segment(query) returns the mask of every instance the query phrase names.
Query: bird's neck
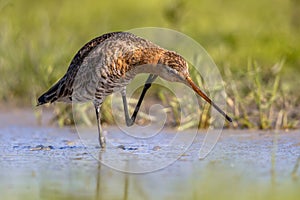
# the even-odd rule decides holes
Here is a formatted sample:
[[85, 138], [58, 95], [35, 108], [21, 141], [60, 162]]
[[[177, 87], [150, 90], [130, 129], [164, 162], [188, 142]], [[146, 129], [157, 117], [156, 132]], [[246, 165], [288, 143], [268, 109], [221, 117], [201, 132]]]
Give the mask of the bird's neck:
[[146, 48], [142, 49], [139, 49], [132, 51], [128, 57], [129, 63], [132, 66], [144, 65], [151, 64], [157, 64], [159, 61], [161, 57], [161, 56], [164, 52], [164, 50], [160, 48]]
[[130, 72], [129, 74], [149, 73], [151, 73], [155, 74], [159, 73], [157, 65], [164, 51], [163, 49], [159, 48], [147, 48], [143, 49], [138, 49], [128, 53], [125, 57], [126, 62], [127, 60], [128, 70], [126, 71]]

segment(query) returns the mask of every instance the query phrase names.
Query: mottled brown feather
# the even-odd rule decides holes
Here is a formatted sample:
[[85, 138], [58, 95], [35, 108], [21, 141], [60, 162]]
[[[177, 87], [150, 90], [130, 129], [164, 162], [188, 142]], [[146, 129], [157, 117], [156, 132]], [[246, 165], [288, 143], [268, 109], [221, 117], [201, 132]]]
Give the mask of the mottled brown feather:
[[[74, 88], [82, 88], [82, 93], [90, 93], [81, 99], [79, 98], [80, 94], [78, 96], [77, 101], [81, 102], [96, 98], [101, 103], [106, 96], [123, 87], [136, 75], [136, 66], [149, 65], [163, 64], [168, 65], [175, 70], [187, 71], [187, 69], [182, 69], [183, 67], [187, 68], [187, 65], [182, 57], [175, 53], [166, 50], [156, 45], [149, 41], [129, 33], [123, 32], [115, 32], [111, 33], [105, 34], [90, 41], [80, 49], [74, 57], [65, 75], [52, 87], [38, 99], [38, 105], [39, 105], [49, 102], [51, 103], [56, 101], [71, 102], [73, 101]], [[88, 71], [88, 65], [94, 70], [93, 73], [97, 75], [97, 82], [93, 83], [95, 88], [86, 88], [88, 84], [86, 80], [90, 78], [91, 76]], [[146, 70], [151, 71], [150, 67]], [[80, 69], [80, 74], [77, 73]], [[77, 83], [74, 85], [74, 80]]]
[[72, 60], [66, 74], [53, 86], [46, 92], [38, 98], [38, 105], [41, 105], [50, 102], [50, 103], [54, 102], [58, 99], [60, 98], [69, 97], [70, 99], [68, 100], [72, 101], [71, 97], [72, 95], [72, 87], [74, 80], [74, 78], [77, 74], [78, 70], [82, 63], [84, 59], [92, 50], [94, 48], [110, 37], [117, 34], [122, 33], [120, 32], [111, 32], [113, 33], [109, 33], [105, 34], [93, 39], [82, 47], [76, 54]]

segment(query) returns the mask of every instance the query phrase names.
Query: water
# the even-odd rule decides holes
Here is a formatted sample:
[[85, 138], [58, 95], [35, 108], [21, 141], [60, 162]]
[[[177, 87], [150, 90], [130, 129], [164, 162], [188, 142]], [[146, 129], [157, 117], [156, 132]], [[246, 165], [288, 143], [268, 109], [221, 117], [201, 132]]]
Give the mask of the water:
[[[298, 130], [288, 132], [280, 131], [275, 138], [275, 132], [225, 130], [213, 151], [203, 160], [198, 160], [198, 152], [204, 137], [204, 132], [200, 132], [186, 152], [178, 159], [174, 159], [180, 154], [185, 147], [185, 138], [188, 138], [189, 130], [179, 135], [182, 143], [178, 142], [172, 146], [164, 146], [165, 142], [174, 136], [172, 130], [166, 130], [164, 135], [147, 143], [140, 143], [134, 139], [130, 140], [116, 127], [105, 127], [109, 141], [107, 150], [101, 151], [97, 145], [97, 137], [94, 133], [94, 129], [86, 129], [80, 140], [75, 128], [60, 128], [53, 126], [47, 126], [48, 118], [44, 119], [43, 126], [37, 126], [33, 115], [27, 110], [15, 110], [8, 113], [3, 111], [0, 115], [0, 185], [1, 199], [214, 199], [218, 198], [227, 199], [283, 199], [297, 199], [300, 195], [300, 169], [294, 169], [300, 153], [300, 135]], [[140, 170], [138, 174], [122, 172]], [[150, 169], [155, 169], [152, 173], [141, 172]]]

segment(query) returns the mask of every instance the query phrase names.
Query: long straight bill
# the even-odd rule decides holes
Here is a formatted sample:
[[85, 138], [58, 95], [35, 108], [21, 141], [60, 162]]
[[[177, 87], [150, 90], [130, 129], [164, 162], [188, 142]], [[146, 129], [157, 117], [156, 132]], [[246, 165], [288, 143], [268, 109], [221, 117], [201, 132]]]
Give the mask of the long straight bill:
[[200, 90], [200, 89], [192, 80], [189, 76], [186, 79], [187, 81], [195, 92], [210, 104], [221, 114], [230, 122], [232, 122], [232, 119], [222, 110], [204, 93]]

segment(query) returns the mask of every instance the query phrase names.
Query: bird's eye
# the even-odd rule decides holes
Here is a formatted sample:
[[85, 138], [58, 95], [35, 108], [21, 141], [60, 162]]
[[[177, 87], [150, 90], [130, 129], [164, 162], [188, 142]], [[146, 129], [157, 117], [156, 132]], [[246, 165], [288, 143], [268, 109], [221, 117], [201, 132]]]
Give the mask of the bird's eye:
[[176, 75], [177, 73], [177, 71], [170, 67], [168, 69], [167, 67], [168, 73]]

